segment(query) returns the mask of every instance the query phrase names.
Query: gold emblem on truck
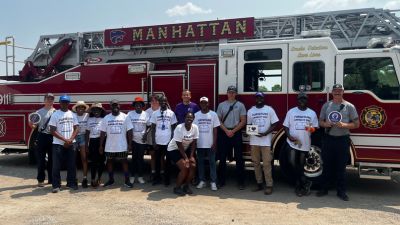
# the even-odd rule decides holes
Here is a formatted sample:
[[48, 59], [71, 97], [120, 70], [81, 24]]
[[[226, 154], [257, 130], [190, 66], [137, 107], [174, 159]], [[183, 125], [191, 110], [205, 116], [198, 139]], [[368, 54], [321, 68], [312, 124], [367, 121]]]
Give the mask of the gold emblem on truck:
[[387, 119], [387, 117], [384, 109], [380, 107], [374, 105], [366, 107], [362, 110], [361, 115], [361, 122], [364, 127], [371, 129], [378, 129], [382, 127], [385, 123]]

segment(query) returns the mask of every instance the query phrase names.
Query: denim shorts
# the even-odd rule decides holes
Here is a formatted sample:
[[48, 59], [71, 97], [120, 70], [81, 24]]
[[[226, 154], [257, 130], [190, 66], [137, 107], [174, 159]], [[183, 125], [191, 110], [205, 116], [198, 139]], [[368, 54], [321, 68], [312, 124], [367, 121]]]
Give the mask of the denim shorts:
[[85, 138], [85, 134], [79, 134], [81, 135], [77, 135], [75, 139], [76, 140], [76, 144], [79, 148], [80, 147], [85, 145], [85, 140], [86, 142]]

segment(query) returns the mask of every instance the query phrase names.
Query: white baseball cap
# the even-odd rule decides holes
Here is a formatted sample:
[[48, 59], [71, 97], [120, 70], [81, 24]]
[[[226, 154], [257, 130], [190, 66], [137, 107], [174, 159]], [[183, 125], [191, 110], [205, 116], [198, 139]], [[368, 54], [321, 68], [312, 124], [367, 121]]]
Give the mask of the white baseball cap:
[[208, 102], [209, 101], [207, 97], [201, 97], [200, 100], [200, 102], [204, 101]]

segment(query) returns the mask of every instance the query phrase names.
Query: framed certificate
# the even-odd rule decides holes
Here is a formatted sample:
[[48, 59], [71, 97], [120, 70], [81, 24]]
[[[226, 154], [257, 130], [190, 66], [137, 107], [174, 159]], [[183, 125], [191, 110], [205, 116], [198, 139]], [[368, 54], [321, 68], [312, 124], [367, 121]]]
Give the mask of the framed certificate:
[[260, 134], [258, 132], [258, 125], [247, 125], [246, 128], [246, 134], [251, 135], [256, 135]]

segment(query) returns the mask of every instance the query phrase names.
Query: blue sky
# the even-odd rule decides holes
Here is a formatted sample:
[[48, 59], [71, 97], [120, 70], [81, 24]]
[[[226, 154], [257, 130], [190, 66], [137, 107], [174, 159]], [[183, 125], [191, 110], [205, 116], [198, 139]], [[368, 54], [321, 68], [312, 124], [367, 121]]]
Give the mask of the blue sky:
[[[400, 0], [286, 0], [276, 1], [272, 4], [267, 0], [204, 0], [200, 1], [174, 0], [165, 1], [161, 0], [136, 1], [132, 0], [113, 1], [96, 0], [75, 0], [61, 1], [39, 0], [32, 1], [28, 0], [15, 0], [11, 1], [2, 1], [0, 8], [0, 41], [4, 40], [6, 36], [14, 36], [16, 45], [35, 48], [40, 35], [66, 33], [97, 31], [109, 28], [127, 27], [173, 23], [243, 17], [262, 17], [277, 16], [336, 10], [373, 7], [377, 8], [400, 9]], [[0, 46], [0, 75], [5, 75], [5, 63], [1, 60], [5, 60], [5, 46]], [[30, 55], [32, 51], [16, 49], [16, 61], [23, 61]], [[22, 68], [23, 64], [16, 63], [16, 72]]]

